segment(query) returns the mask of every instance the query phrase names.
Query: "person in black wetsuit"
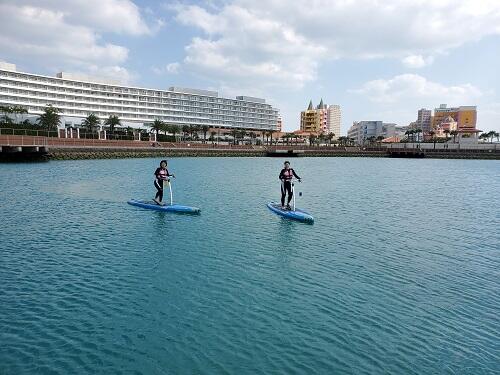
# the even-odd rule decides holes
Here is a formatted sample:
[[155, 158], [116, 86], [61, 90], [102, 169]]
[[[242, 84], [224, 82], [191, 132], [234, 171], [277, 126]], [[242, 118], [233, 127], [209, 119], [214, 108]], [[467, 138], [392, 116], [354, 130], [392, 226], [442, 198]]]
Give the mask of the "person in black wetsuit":
[[154, 202], [162, 206], [164, 181], [170, 181], [168, 177], [175, 177], [175, 175], [169, 173], [167, 166], [167, 160], [162, 160], [160, 163], [160, 167], [156, 169], [155, 174], [154, 186], [156, 187], [157, 191], [156, 196], [155, 194]]
[[[285, 160], [284, 167], [280, 173], [279, 178], [282, 182], [281, 189], [281, 203], [282, 209], [286, 209], [291, 210], [290, 204], [290, 200], [291, 202], [293, 196], [292, 187], [292, 180], [294, 176], [301, 183], [301, 179], [290, 166], [290, 162]], [[288, 198], [286, 208], [285, 205], [285, 198], [288, 191]]]

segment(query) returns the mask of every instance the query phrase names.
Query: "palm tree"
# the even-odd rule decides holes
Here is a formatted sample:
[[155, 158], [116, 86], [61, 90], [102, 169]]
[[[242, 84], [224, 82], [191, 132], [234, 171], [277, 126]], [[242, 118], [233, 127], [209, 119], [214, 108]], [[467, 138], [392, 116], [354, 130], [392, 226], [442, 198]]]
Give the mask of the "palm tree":
[[450, 133], [451, 136], [452, 134], [453, 138], [453, 143], [456, 143], [456, 136], [458, 135], [458, 131], [456, 130], [452, 130]]
[[218, 134], [214, 131], [211, 131], [210, 133], [210, 137], [209, 139], [212, 143], [213, 144], [215, 140], [215, 136]]
[[159, 131], [163, 130], [163, 128], [165, 124], [162, 120], [158, 119], [155, 119], [153, 123], [148, 126], [150, 126], [152, 130], [156, 132], [156, 136], [158, 139]]
[[433, 142], [434, 146], [433, 148], [435, 149], [436, 142], [435, 133], [436, 135], [435, 131], [431, 130], [429, 133], [430, 137], [431, 135], [431, 139]]
[[190, 129], [191, 130], [189, 125], [183, 125], [182, 127], [182, 131], [184, 135], [184, 140], [186, 139], [186, 135], [190, 133]]
[[245, 130], [239, 130], [238, 133], [238, 137], [241, 141], [243, 145], [244, 142], [244, 139], [247, 134]]
[[12, 121], [8, 115], [13, 113], [13, 110], [11, 106], [0, 106], [0, 112], [3, 113], [3, 121], [6, 123], [11, 123]]
[[499, 133], [495, 131], [493, 132], [493, 136], [497, 138], [497, 142], [499, 142], [500, 140], [500, 133]]
[[489, 139], [490, 137], [491, 139], [491, 141], [489, 142], [493, 143], [493, 139], [496, 137], [498, 141], [499, 136], [499, 132], [498, 134], [497, 132], [492, 130], [493, 131], [491, 131], [487, 133]]
[[170, 127], [170, 131], [174, 137], [175, 140], [176, 138], [176, 134], [180, 132], [181, 130], [180, 126], [179, 126], [175, 124], [171, 124]]
[[413, 141], [413, 135], [415, 132], [415, 130], [411, 129], [410, 129], [405, 132], [405, 135], [407, 135], [407, 140], [411, 142]]
[[37, 120], [37, 122], [40, 126], [48, 131], [52, 131], [57, 129], [61, 122], [59, 113], [59, 109], [51, 105], [47, 105], [44, 110], [44, 113], [41, 114]]
[[444, 132], [446, 136], [446, 141], [448, 141], [450, 132], [451, 131], [447, 129], [445, 130], [444, 131]]
[[202, 125], [204, 126], [201, 126], [201, 129], [203, 133], [204, 138], [203, 143], [206, 143], [206, 137], [207, 133], [210, 128], [210, 127], [206, 125]]
[[381, 136], [376, 137], [376, 141], [377, 141], [380, 148], [381, 144], [381, 143], [384, 138], [384, 137], [380, 135]]
[[422, 129], [418, 129], [414, 130], [414, 132], [417, 136], [417, 139], [420, 143], [421, 141], [421, 139], [420, 134], [424, 132], [423, 131]]
[[309, 142], [310, 146], [314, 145], [316, 142], [316, 135], [312, 134], [310, 134], [309, 137]]
[[270, 143], [272, 146], [273, 140], [273, 133], [274, 133], [273, 131], [269, 131], [268, 134], [270, 137]]
[[254, 144], [256, 137], [257, 139], [257, 134], [254, 132], [250, 132], [249, 134], [251, 138], [251, 143]]
[[489, 139], [489, 133], [483, 133], [478, 137], [481, 139], [485, 140]]
[[97, 130], [98, 126], [100, 126], [100, 120], [95, 114], [91, 113], [86, 118], [82, 120], [81, 125], [86, 128], [86, 130], [90, 132], [90, 133], [94, 133], [94, 130]]
[[11, 111], [14, 115], [16, 120], [16, 124], [20, 123], [19, 122], [18, 116], [23, 114], [27, 114], [28, 112], [25, 107], [19, 106], [13, 106], [12, 108], [11, 106]]
[[168, 124], [164, 122], [162, 122], [161, 131], [166, 135], [171, 132], [171, 125]]
[[109, 128], [110, 133], [113, 134], [116, 126], [122, 125], [121, 124], [121, 122], [117, 115], [111, 115], [105, 120], [104, 125], [108, 126]]

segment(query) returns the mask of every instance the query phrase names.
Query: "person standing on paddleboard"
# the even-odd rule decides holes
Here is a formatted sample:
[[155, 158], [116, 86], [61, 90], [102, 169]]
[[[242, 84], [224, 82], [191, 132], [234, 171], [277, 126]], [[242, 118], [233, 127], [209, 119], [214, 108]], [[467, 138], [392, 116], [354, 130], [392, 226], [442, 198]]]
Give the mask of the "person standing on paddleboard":
[[175, 177], [175, 175], [169, 173], [167, 166], [167, 160], [162, 160], [160, 163], [160, 167], [156, 169], [155, 174], [154, 186], [156, 187], [157, 191], [155, 198], [152, 200], [159, 205], [162, 205], [164, 181], [170, 181], [168, 177]]
[[[301, 179], [290, 166], [290, 162], [285, 160], [284, 167], [280, 173], [279, 178], [282, 182], [281, 187], [281, 208], [291, 210], [290, 203], [293, 197], [292, 184], [292, 180], [294, 176], [301, 183]], [[288, 198], [286, 208], [285, 205], [285, 198], [288, 191]]]

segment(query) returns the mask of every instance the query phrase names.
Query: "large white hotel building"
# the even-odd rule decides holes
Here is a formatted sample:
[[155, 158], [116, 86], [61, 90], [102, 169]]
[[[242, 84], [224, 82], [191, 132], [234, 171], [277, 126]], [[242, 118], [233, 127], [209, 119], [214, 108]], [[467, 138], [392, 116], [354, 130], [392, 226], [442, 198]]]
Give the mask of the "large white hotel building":
[[65, 73], [60, 73], [53, 77], [16, 71], [14, 64], [0, 62], [0, 106], [20, 106], [26, 108], [29, 115], [40, 115], [48, 104], [59, 108], [63, 126], [78, 126], [83, 118], [94, 112], [101, 120], [113, 115], [117, 115], [125, 126], [143, 127], [158, 118], [168, 124], [185, 125], [206, 125], [212, 128], [236, 128], [260, 131], [267, 130], [277, 130], [278, 122], [278, 110], [265, 102], [265, 99], [237, 95], [235, 99], [220, 97], [216, 91], [211, 91], [173, 87], [166, 90], [140, 88], [120, 85], [115, 82], [98, 80]]

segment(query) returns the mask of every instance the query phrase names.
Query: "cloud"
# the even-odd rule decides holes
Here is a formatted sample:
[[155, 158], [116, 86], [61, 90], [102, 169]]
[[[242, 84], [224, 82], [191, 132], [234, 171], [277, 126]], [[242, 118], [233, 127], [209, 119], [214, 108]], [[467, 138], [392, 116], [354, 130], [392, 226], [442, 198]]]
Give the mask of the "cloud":
[[0, 50], [5, 60], [36, 62], [38, 66], [53, 70], [61, 69], [90, 74], [100, 73], [118, 79], [128, 81], [133, 76], [121, 65], [127, 60], [129, 52], [126, 47], [108, 42], [103, 37], [108, 33], [134, 35], [149, 35], [155, 31], [146, 24], [135, 4], [127, 0], [77, 0], [69, 1], [41, 0], [37, 1], [15, 0], [3, 0], [0, 5], [0, 22], [2, 30], [0, 34]]
[[431, 56], [425, 58], [421, 55], [411, 55], [402, 59], [402, 63], [408, 68], [414, 68], [416, 69], [431, 65], [435, 59]]
[[248, 85], [258, 83], [265, 86], [282, 85], [299, 88], [316, 78], [318, 61], [325, 52], [325, 48], [310, 42], [277, 19], [262, 17], [250, 10], [237, 6], [228, 5], [223, 8], [220, 13], [213, 14], [198, 6], [180, 6], [176, 8], [177, 13], [176, 20], [185, 25], [197, 27], [203, 31], [204, 36], [194, 37], [185, 49], [186, 53], [185, 62], [187, 66], [203, 74], [209, 74], [213, 79], [225, 81], [228, 85], [233, 77]]
[[181, 64], [177, 62], [173, 62], [166, 65], [162, 67], [154, 67], [152, 68], [153, 72], [159, 75], [166, 74], [178, 74], [180, 70], [181, 66]]
[[500, 3], [495, 0], [385, 0], [359, 0], [355, 1], [337, 0], [297, 0], [292, 2], [284, 0], [236, 0], [203, 6], [179, 4], [167, 7], [175, 12], [177, 23], [196, 28], [197, 32], [185, 49], [186, 53], [185, 64], [201, 74], [208, 74], [216, 80], [228, 82], [236, 79], [240, 85], [261, 84], [267, 86], [284, 86], [297, 89], [317, 79], [319, 67], [327, 61], [343, 58], [357, 59], [394, 58], [402, 61], [407, 67], [420, 68], [432, 64], [433, 56], [471, 41], [476, 41], [486, 36], [500, 34]]
[[407, 101], [426, 103], [455, 103], [463, 105], [474, 101], [483, 96], [483, 92], [478, 88], [468, 83], [457, 85], [447, 86], [434, 82], [428, 80], [420, 75], [412, 74], [402, 74], [389, 79], [379, 79], [366, 82], [361, 88], [352, 90], [349, 92], [366, 96], [370, 101], [384, 104], [403, 103]]

